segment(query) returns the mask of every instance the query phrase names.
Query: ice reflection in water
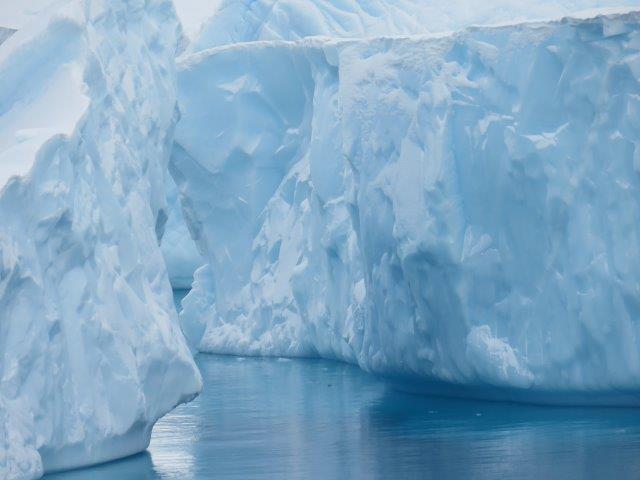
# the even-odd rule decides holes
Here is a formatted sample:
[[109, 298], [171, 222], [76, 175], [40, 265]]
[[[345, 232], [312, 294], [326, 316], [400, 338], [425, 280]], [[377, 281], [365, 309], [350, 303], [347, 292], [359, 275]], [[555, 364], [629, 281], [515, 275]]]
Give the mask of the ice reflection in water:
[[559, 479], [584, 478], [632, 478], [640, 476], [640, 409], [614, 409], [529, 407], [498, 403], [472, 402], [414, 396], [389, 389], [377, 380], [351, 366], [320, 360], [247, 359], [202, 355], [197, 359], [205, 380], [205, 391], [196, 401], [178, 408], [155, 426], [149, 453], [95, 468], [69, 472], [49, 479], [181, 479], [381, 478], [466, 479], [504, 478]]

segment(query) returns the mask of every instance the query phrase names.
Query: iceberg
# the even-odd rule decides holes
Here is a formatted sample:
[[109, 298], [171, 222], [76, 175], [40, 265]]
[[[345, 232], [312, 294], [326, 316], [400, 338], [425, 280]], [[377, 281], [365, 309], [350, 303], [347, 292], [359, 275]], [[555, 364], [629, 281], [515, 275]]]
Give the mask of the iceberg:
[[221, 46], [181, 56], [178, 67], [179, 103], [183, 115], [177, 127], [170, 168], [183, 197], [184, 216], [208, 265], [196, 271], [194, 289], [183, 301], [182, 324], [190, 344], [203, 351], [259, 355], [320, 356], [348, 361], [414, 390], [484, 398], [559, 404], [639, 405], [640, 401], [640, 323], [638, 315], [638, 237], [640, 149], [640, 13], [624, 10], [591, 17], [592, 13], [551, 21], [489, 27], [471, 27], [459, 32], [360, 39], [263, 40]]
[[171, 1], [159, 0], [143, 2], [81, 0], [60, 2], [24, 23], [0, 48], [0, 477], [7, 479], [35, 478], [46, 472], [102, 462], [145, 450], [154, 422], [176, 405], [194, 397], [201, 390], [201, 379], [180, 329], [165, 265], [158, 243], [166, 219], [165, 180], [176, 118], [175, 56], [180, 30]]
[[[297, 40], [309, 37], [355, 38], [381, 36], [419, 34], [459, 30], [473, 24], [512, 23], [525, 20], [555, 18], [582, 10], [615, 6], [635, 5], [636, 0], [575, 0], [568, 3], [555, 0], [540, 0], [533, 2], [506, 0], [494, 0], [480, 3], [475, 0], [364, 0], [358, 1], [290, 0], [175, 0], [176, 10], [183, 26], [186, 39], [183, 43], [186, 51], [192, 53], [223, 45], [262, 40]], [[179, 207], [173, 186], [168, 184], [169, 214], [162, 248], [167, 264], [172, 285], [176, 288], [187, 288], [191, 283], [194, 270], [205, 262], [193, 243]], [[49, 3], [52, 0], [30, 0]]]
[[13, 480], [38, 478], [43, 474], [42, 460], [36, 448], [35, 434], [32, 417], [21, 408], [6, 400], [0, 392], [0, 473], [3, 479]]

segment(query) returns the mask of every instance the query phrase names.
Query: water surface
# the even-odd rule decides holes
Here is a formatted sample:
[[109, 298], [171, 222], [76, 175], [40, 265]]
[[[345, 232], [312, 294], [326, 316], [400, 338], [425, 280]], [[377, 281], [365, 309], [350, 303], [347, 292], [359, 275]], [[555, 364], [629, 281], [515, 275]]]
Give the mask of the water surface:
[[[530, 479], [612, 479], [640, 478], [640, 409], [539, 407], [416, 396], [396, 391], [355, 367], [330, 361], [245, 358], [201, 355], [196, 359], [204, 378], [204, 392], [190, 404], [180, 406], [156, 424], [149, 451], [126, 459], [87, 469], [47, 476], [47, 480], [86, 480], [321, 479], [486, 479], [507, 478]], [[186, 292], [176, 292], [176, 302], [180, 301]]]
[[605, 478], [640, 478], [640, 410], [625, 409], [537, 407], [414, 396], [389, 389], [376, 379], [349, 365], [327, 361], [242, 358], [202, 355], [196, 359], [204, 377], [205, 390], [197, 399], [174, 410], [155, 425], [149, 452], [89, 469], [48, 476], [47, 480], [114, 479], [285, 479], [298, 478], [357, 479], [396, 478], [453, 479], [524, 478], [538, 479]]

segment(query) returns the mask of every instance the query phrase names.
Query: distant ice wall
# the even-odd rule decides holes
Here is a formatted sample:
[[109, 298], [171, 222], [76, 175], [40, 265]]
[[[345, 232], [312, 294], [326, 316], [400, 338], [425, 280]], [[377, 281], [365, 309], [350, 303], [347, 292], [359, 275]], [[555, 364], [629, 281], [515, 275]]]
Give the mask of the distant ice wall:
[[211, 266], [199, 270], [193, 292], [185, 299], [182, 320], [194, 344], [207, 351], [275, 355], [318, 355], [351, 361], [380, 374], [407, 379], [432, 391], [555, 403], [637, 404], [640, 387], [640, 349], [636, 286], [640, 273], [633, 265], [638, 256], [638, 189], [640, 41], [638, 13], [471, 30], [442, 36], [339, 41], [262, 42], [222, 47], [184, 57], [180, 63], [179, 96], [183, 113], [171, 162], [178, 184], [186, 196], [185, 211], [195, 237]]
[[33, 478], [45, 471], [84, 465], [118, 458], [146, 449], [154, 422], [177, 404], [191, 399], [201, 389], [201, 379], [180, 329], [158, 240], [166, 215], [164, 182], [176, 118], [174, 58], [179, 27], [170, 1], [156, 0], [144, 2], [86, 0], [59, 2], [58, 8], [37, 17], [0, 45], [0, 478]]

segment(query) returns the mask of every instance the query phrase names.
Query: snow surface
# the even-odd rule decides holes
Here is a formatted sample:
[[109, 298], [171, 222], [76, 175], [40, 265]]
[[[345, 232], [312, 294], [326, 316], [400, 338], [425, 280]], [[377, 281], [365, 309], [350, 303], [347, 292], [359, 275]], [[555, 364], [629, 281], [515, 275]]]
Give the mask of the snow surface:
[[[295, 40], [313, 36], [353, 38], [456, 31], [474, 25], [512, 24], [526, 21], [555, 19], [587, 10], [625, 6], [638, 7], [638, 0], [493, 0], [489, 1], [465, 0], [346, 0], [176, 0], [177, 9], [193, 40], [188, 48], [191, 53], [222, 45], [257, 40]], [[201, 15], [195, 15], [196, 9], [200, 11]]]
[[317, 355], [350, 361], [379, 374], [408, 380], [414, 388], [433, 392], [554, 403], [640, 404], [640, 346], [638, 243], [640, 148], [640, 13], [466, 30], [455, 34], [360, 40], [268, 41], [223, 46], [182, 57], [179, 67], [179, 101], [182, 112], [170, 165], [184, 198], [185, 217], [209, 265], [197, 271], [193, 292], [185, 298], [181, 318], [190, 343], [207, 352], [265, 355]]
[[2, 479], [36, 478], [46, 471], [80, 466], [121, 457], [146, 449], [154, 422], [178, 403], [188, 401], [200, 391], [201, 379], [179, 326], [158, 239], [167, 215], [164, 188], [174, 125], [177, 119], [174, 58], [180, 30], [170, 1], [81, 0], [64, 2], [29, 21], [0, 46], [0, 473]]

